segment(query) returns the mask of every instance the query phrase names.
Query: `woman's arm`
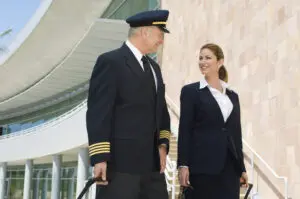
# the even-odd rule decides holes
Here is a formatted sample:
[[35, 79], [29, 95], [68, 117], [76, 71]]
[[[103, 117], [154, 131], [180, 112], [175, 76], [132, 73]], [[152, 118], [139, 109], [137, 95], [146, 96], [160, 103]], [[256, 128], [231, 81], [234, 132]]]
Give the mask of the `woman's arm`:
[[238, 110], [237, 109], [238, 113], [238, 122], [237, 120], [238, 124], [237, 123], [238, 127], [237, 129], [238, 133], [238, 144], [237, 149], [239, 153], [241, 156], [240, 160], [240, 164], [242, 171], [242, 172], [246, 172], [244, 161], [243, 149], [242, 138], [242, 133], [241, 122], [240, 105], [239, 98], [237, 94], [238, 108], [237, 106]]
[[178, 142], [178, 158], [177, 163], [178, 167], [187, 166], [189, 166], [189, 151], [191, 132], [193, 127], [194, 117], [194, 116], [193, 93], [191, 88], [184, 86], [181, 91], [180, 100], [180, 114]]

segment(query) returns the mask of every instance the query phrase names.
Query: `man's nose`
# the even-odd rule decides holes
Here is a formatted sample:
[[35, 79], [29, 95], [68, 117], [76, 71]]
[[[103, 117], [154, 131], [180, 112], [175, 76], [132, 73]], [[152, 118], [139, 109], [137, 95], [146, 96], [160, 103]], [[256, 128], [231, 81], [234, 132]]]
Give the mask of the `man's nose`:
[[163, 44], [164, 40], [163, 38], [160, 38], [158, 42], [160, 45]]
[[160, 38], [161, 39], [161, 43], [165, 42], [164, 41], [164, 34], [163, 32]]

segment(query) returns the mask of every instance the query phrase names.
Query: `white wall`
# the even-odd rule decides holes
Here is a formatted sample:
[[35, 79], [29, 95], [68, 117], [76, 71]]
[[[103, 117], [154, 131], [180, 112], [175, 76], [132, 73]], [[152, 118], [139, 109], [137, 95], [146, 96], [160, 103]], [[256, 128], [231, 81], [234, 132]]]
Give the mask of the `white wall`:
[[25, 134], [17, 134], [13, 137], [9, 137], [5, 139], [0, 139], [0, 162], [9, 162], [22, 160], [29, 159], [33, 159], [44, 156], [58, 153], [85, 145], [87, 144], [87, 138], [86, 125], [85, 118], [86, 108], [84, 107], [73, 115], [66, 119], [60, 122], [46, 128], [35, 131]]

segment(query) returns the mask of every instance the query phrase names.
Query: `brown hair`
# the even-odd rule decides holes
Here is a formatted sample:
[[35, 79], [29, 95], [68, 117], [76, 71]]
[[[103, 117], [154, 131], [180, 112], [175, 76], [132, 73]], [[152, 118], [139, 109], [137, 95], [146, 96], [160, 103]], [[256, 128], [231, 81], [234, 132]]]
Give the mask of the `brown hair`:
[[[212, 51], [217, 58], [218, 62], [220, 59], [224, 59], [224, 54], [222, 49], [217, 45], [212, 43], [208, 43], [201, 47], [201, 50], [206, 49], [208, 49]], [[219, 79], [225, 82], [228, 82], [228, 73], [224, 65], [222, 65], [219, 69], [218, 74], [219, 72]]]

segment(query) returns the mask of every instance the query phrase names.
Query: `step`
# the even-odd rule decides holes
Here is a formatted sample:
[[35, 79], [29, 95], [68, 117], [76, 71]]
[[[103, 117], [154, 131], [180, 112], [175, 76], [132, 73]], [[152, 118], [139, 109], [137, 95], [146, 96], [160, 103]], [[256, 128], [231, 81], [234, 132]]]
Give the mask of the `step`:
[[176, 146], [171, 144], [170, 146], [170, 150], [176, 150], [177, 152], [177, 144]]
[[171, 150], [170, 148], [169, 153], [176, 154], [178, 153], [177, 148], [176, 150], [172, 149]]

